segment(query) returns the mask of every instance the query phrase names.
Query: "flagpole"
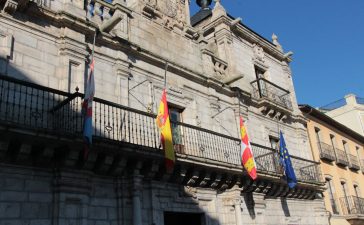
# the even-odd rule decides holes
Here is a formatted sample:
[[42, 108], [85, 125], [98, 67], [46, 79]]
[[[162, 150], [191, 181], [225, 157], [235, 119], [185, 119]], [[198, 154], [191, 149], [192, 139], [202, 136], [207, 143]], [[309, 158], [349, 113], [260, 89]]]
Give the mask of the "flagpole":
[[[238, 92], [238, 123], [240, 123], [241, 111], [240, 112], [241, 107], [240, 105], [240, 101], [241, 95], [239, 90]], [[238, 130], [238, 137], [242, 138], [240, 136], [240, 131], [241, 133], [239, 125], [237, 126]]]
[[167, 82], [166, 81], [167, 77], [167, 73], [168, 67], [169, 66], [167, 61], [165, 67], [164, 82], [164, 89], [166, 89]]
[[97, 32], [97, 30], [95, 30], [94, 36], [93, 39], [93, 43], [92, 54], [91, 63], [94, 59], [94, 51], [96, 38]]

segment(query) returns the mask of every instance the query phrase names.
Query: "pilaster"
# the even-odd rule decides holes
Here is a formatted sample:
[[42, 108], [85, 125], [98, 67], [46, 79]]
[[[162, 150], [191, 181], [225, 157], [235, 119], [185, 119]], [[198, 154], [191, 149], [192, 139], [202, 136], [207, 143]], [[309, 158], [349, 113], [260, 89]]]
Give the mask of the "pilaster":
[[133, 210], [133, 218], [132, 220], [134, 225], [142, 225], [142, 210], [141, 203], [142, 189], [143, 185], [142, 184], [143, 177], [144, 176], [140, 175], [139, 170], [140, 168], [138, 167], [139, 163], [138, 163], [137, 167], [133, 172], [133, 174], [130, 181], [131, 181], [131, 190]]
[[64, 171], [57, 171], [54, 173], [53, 192], [54, 199], [53, 202], [53, 217], [52, 215], [54, 225], [63, 225], [67, 221], [71, 223], [77, 223], [81, 225], [88, 225], [87, 217], [88, 219], [88, 206], [90, 198], [92, 188], [89, 179], [89, 174], [85, 173], [75, 173]]

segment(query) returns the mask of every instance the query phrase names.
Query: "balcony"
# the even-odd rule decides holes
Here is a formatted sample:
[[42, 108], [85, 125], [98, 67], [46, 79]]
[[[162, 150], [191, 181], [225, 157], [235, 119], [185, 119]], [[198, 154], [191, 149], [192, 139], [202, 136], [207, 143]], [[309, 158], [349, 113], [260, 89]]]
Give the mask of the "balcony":
[[358, 159], [359, 158], [354, 155], [350, 154], [348, 154], [349, 159], [350, 163], [349, 164], [349, 168], [356, 171], [360, 170], [360, 164]]
[[292, 109], [292, 103], [290, 99], [290, 92], [275, 84], [263, 78], [260, 78], [250, 83], [253, 85], [253, 98], [258, 100], [259, 103], [263, 105], [268, 105], [272, 107], [280, 109], [284, 111], [291, 111]]
[[336, 148], [336, 164], [338, 165], [345, 166], [349, 166], [349, 163], [348, 158], [346, 152], [340, 149]]
[[330, 161], [331, 162], [336, 160], [334, 159], [336, 159], [334, 150], [333, 146], [330, 145], [323, 142], [318, 142], [318, 146], [320, 151], [320, 158], [324, 160]]
[[364, 198], [362, 198], [354, 196], [347, 196], [349, 197], [344, 197], [340, 198], [340, 200], [342, 212], [343, 215], [351, 215], [360, 214], [364, 214]]
[[[69, 139], [72, 146], [82, 143], [82, 136], [83, 118], [81, 114], [81, 104], [83, 95], [77, 92], [72, 94], [13, 79], [8, 77], [0, 76], [0, 129], [45, 138], [52, 140], [52, 144], [57, 140], [64, 140]], [[120, 105], [101, 99], [95, 98], [93, 105], [93, 148], [112, 149], [121, 157], [128, 154], [133, 155], [133, 159], [156, 155], [163, 160], [163, 153], [160, 147], [160, 138], [158, 130], [155, 124], [155, 115]], [[178, 162], [194, 166], [201, 165], [209, 167], [208, 171], [226, 167], [225, 171], [234, 171], [240, 174], [242, 169], [240, 159], [240, 139], [217, 133], [206, 129], [183, 123], [173, 122], [174, 145]], [[261, 178], [268, 177], [270, 181], [273, 176], [278, 181], [283, 173], [278, 161], [277, 150], [252, 143], [252, 148], [257, 164], [258, 173]], [[317, 163], [315, 162], [292, 156], [292, 163], [299, 182], [316, 185], [321, 183]], [[104, 156], [96, 156], [94, 170], [101, 167], [96, 164], [106, 161]], [[110, 162], [110, 172], [116, 162]], [[65, 158], [66, 156], [57, 158], [57, 160]], [[96, 150], [91, 153], [96, 154]], [[134, 154], [139, 154], [138, 158]]]

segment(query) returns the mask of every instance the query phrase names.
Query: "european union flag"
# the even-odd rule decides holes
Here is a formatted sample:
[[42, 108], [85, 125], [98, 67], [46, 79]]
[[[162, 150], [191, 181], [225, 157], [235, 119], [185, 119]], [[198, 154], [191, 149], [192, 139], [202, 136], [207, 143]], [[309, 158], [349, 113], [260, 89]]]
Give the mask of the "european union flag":
[[284, 168], [285, 172], [285, 174], [289, 188], [293, 188], [296, 186], [297, 182], [297, 181], [294, 170], [292, 166], [290, 156], [286, 147], [286, 144], [282, 133], [280, 130], [280, 146], [279, 150], [280, 154], [280, 161]]

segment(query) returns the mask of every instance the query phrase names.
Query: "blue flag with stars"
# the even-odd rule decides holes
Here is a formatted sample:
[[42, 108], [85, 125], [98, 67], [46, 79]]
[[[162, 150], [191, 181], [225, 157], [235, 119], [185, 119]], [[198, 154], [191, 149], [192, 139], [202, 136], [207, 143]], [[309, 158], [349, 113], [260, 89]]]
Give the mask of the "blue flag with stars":
[[280, 145], [279, 149], [280, 155], [280, 161], [284, 168], [285, 174], [289, 188], [293, 188], [296, 186], [297, 182], [297, 181], [294, 170], [291, 163], [291, 159], [287, 149], [286, 144], [282, 133], [280, 130]]

